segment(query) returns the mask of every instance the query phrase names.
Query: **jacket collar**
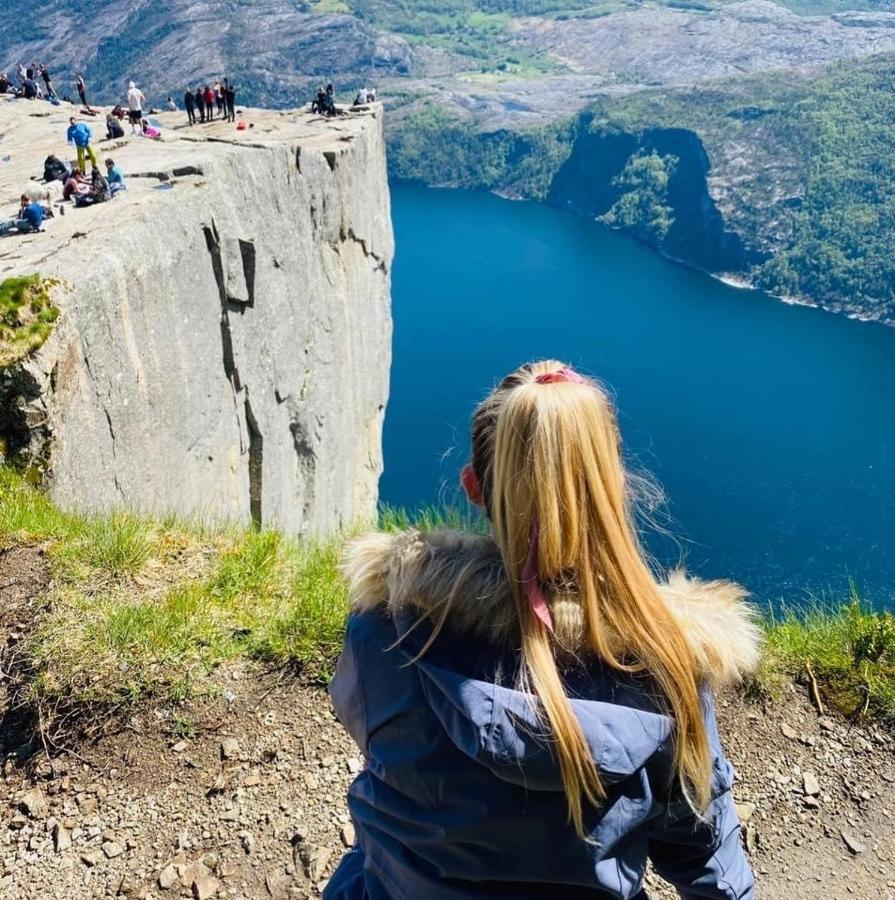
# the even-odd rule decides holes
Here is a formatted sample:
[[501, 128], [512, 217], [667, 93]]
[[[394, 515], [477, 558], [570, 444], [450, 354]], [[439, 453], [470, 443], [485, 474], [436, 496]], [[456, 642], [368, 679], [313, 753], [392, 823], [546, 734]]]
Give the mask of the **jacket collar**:
[[[398, 533], [372, 533], [349, 542], [343, 563], [353, 610], [363, 611], [386, 605], [393, 614], [410, 607], [439, 621], [445, 615], [455, 630], [503, 642], [517, 634], [512, 595], [497, 545], [486, 535], [456, 531], [423, 532], [412, 530]], [[760, 656], [760, 633], [754, 608], [745, 601], [745, 589], [729, 581], [702, 581], [676, 570], [658, 587], [673, 615], [678, 619], [705, 678], [714, 688], [739, 682], [757, 667]], [[551, 604], [559, 644], [575, 651], [582, 644], [583, 624], [579, 604], [567, 601]]]

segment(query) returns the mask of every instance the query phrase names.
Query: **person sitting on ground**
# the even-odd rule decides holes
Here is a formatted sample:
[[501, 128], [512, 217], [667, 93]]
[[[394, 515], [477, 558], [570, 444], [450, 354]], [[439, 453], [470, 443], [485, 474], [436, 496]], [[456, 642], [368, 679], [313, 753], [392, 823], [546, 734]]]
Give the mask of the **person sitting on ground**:
[[4, 72], [0, 72], [0, 94], [4, 94], [8, 92], [10, 88], [10, 83], [9, 79], [8, 74]]
[[44, 182], [60, 181], [64, 184], [70, 176], [72, 171], [70, 165], [53, 154], [51, 154], [46, 157], [44, 164]]
[[37, 99], [39, 94], [37, 85], [33, 78], [25, 78], [22, 83], [22, 96], [26, 99], [32, 100]]
[[111, 115], [115, 117], [117, 120], [122, 121], [127, 117], [127, 113], [120, 104], [116, 104], [111, 111]]
[[157, 140], [161, 138], [161, 131], [157, 128], [151, 125], [148, 120], [144, 118], [141, 122], [141, 128], [143, 136], [149, 138]]
[[102, 175], [98, 169], [93, 170], [90, 187], [87, 193], [77, 195], [75, 199], [75, 205], [78, 207], [85, 207], [108, 201], [112, 198], [112, 194], [109, 183], [106, 178]]
[[120, 192], [126, 190], [126, 185], [122, 171], [118, 165], [116, 165], [113, 159], [107, 157], [105, 160], [106, 172], [106, 177], [110, 190], [111, 196], [113, 197]]
[[44, 215], [44, 209], [39, 201], [29, 199], [26, 193], [20, 197], [20, 206], [17, 215], [9, 219], [0, 222], [0, 235], [5, 234], [13, 230], [23, 234], [42, 230]]
[[369, 535], [350, 543], [345, 563], [353, 609], [330, 692], [337, 715], [367, 759], [349, 790], [348, 804], [358, 838], [322, 892], [325, 900], [376, 898], [563, 900], [574, 898], [646, 898], [642, 885], [648, 862], [686, 898], [754, 900], [754, 885], [731, 792], [733, 772], [720, 747], [712, 689], [737, 680], [759, 662], [759, 633], [741, 588], [731, 583], [690, 580], [680, 572], [658, 582], [641, 547], [629, 499], [634, 482], [624, 468], [617, 418], [605, 389], [559, 362], [546, 361], [523, 366], [505, 378], [473, 415], [471, 460], [460, 477], [468, 496], [489, 518], [490, 535], [448, 531]]
[[326, 88], [325, 113], [328, 116], [335, 116], [337, 113], [337, 109], [335, 101], [334, 87], [332, 83], [329, 83]]
[[317, 91], [316, 96], [311, 105], [311, 113], [325, 114], [327, 103], [327, 97], [325, 89], [321, 85]]
[[366, 99], [367, 103], [375, 103], [377, 98], [375, 87], [367, 90], [367, 94]]
[[168, 111], [175, 112], [179, 109], [178, 108], [175, 102], [171, 96], [167, 96], [166, 105]]
[[358, 92], [353, 102], [353, 106], [358, 107], [366, 104], [368, 92], [366, 88], [361, 88]]
[[63, 189], [63, 200], [69, 200], [77, 197], [78, 195], [87, 193], [89, 191], [91, 182], [82, 172], [79, 168], [75, 168], [64, 184]]
[[85, 123], [79, 123], [75, 117], [71, 117], [67, 135], [67, 142], [76, 146], [78, 167], [82, 172], [86, 171], [85, 156], [90, 159], [93, 171], [98, 171], [98, 161], [94, 150], [91, 145], [92, 131]]
[[106, 115], [107, 135], [107, 139], [116, 139], [124, 137], [124, 130], [118, 118], [116, 118], [112, 111]]

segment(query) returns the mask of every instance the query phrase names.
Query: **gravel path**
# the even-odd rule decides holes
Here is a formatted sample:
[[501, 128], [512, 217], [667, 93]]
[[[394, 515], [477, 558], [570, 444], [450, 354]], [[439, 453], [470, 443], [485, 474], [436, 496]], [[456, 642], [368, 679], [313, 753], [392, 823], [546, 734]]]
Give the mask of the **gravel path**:
[[[0, 898], [71, 900], [121, 896], [135, 898], [314, 898], [354, 833], [343, 801], [348, 785], [362, 764], [357, 750], [335, 720], [324, 690], [247, 663], [217, 673], [217, 697], [172, 711], [146, 710], [115, 734], [51, 759], [41, 752], [24, 765], [14, 722], [7, 713], [1, 733], [7, 754], [3, 768], [4, 827], [0, 833]], [[746, 826], [746, 841], [759, 881], [759, 898], [895, 899], [895, 741], [890, 733], [818, 717], [800, 688], [793, 687], [783, 698], [763, 706], [733, 695], [721, 699], [720, 717], [729, 753], [738, 771], [737, 798]], [[15, 598], [0, 585], [0, 622], [6, 642], [17, 641], [29, 591], [19, 587]], [[19, 585], [42, 586], [39, 557], [18, 556]], [[653, 880], [649, 895], [664, 898], [676, 895]]]

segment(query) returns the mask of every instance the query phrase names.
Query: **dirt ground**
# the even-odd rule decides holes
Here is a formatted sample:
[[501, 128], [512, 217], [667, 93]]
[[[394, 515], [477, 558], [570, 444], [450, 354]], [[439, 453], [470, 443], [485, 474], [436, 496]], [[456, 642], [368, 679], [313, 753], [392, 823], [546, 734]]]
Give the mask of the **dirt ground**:
[[[5, 708], [0, 733], [4, 754], [2, 792], [5, 826], [0, 833], [0, 897], [21, 900], [70, 900], [121, 896], [135, 898], [315, 898], [354, 834], [344, 802], [347, 787], [362, 765], [360, 753], [334, 719], [325, 691], [282, 673], [243, 663], [218, 673], [218, 695], [176, 711], [148, 709], [107, 735], [69, 751], [48, 754], [28, 746], [30, 725]], [[895, 741], [890, 733], [818, 716], [802, 689], [795, 686], [780, 700], [760, 705], [734, 694], [720, 699], [720, 714], [727, 750], [738, 771], [736, 794], [761, 899], [895, 900]], [[33, 619], [48, 578], [40, 549], [21, 548], [0, 553], [0, 639], [5, 659]], [[647, 887], [652, 898], [674, 895], [653, 879]]]

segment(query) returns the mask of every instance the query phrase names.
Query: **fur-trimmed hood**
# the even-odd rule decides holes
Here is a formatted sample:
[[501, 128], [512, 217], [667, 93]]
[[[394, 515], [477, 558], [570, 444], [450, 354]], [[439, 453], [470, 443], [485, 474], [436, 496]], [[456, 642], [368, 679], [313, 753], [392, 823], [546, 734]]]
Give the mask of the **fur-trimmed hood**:
[[[411, 608], [438, 618], [446, 608], [453, 629], [502, 641], [512, 636], [516, 627], [511, 593], [498, 547], [489, 536], [456, 531], [421, 532], [414, 530], [398, 533], [372, 533], [349, 542], [342, 567], [349, 583], [352, 608], [359, 612], [386, 605], [393, 614]], [[714, 687], [735, 684], [756, 668], [760, 657], [760, 634], [754, 609], [746, 601], [745, 589], [729, 581], [702, 581], [676, 570], [659, 587], [672, 615], [679, 621], [707, 682]], [[577, 603], [554, 604], [552, 611], [560, 644], [575, 651], [581, 645], [582, 623]]]

